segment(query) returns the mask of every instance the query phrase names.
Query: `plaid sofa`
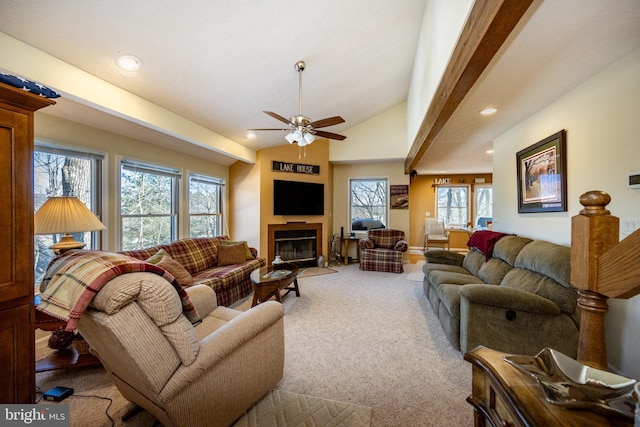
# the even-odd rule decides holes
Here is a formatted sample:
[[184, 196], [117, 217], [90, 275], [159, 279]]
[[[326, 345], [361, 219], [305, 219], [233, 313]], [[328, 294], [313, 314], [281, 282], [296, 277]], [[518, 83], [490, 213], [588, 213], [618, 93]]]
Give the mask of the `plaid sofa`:
[[[219, 237], [186, 238], [168, 244], [155, 246], [139, 250], [120, 252], [124, 254], [142, 260], [148, 259], [162, 249], [166, 251], [171, 257], [182, 265], [193, 276], [193, 284], [203, 284], [209, 286], [215, 291], [218, 305], [228, 306], [249, 295], [253, 290], [250, 274], [253, 270], [266, 265], [266, 259], [257, 257], [239, 264], [218, 266], [217, 252], [220, 239], [228, 240], [227, 236], [217, 236]], [[256, 249], [250, 248], [253, 255], [257, 255]]]
[[390, 272], [399, 273], [403, 273], [403, 252], [407, 252], [408, 244], [404, 239], [404, 232], [399, 230], [389, 229], [373, 229], [368, 231], [368, 238], [364, 239], [359, 242], [360, 250], [360, 269], [364, 270]]

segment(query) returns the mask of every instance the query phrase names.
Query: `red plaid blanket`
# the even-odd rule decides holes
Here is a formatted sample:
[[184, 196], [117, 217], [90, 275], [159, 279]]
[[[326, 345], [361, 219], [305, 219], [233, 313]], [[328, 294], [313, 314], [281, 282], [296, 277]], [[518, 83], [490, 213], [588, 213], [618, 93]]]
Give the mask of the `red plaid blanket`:
[[36, 308], [53, 316], [67, 321], [66, 330], [71, 331], [75, 330], [79, 319], [93, 299], [96, 294], [107, 282], [121, 274], [137, 272], [150, 272], [160, 275], [172, 284], [180, 296], [184, 315], [193, 323], [197, 323], [200, 319], [196, 310], [190, 301], [186, 292], [170, 273], [159, 267], [122, 254], [100, 251], [85, 251], [77, 250], [67, 252], [53, 260], [50, 264], [40, 286], [41, 296], [41, 303]]

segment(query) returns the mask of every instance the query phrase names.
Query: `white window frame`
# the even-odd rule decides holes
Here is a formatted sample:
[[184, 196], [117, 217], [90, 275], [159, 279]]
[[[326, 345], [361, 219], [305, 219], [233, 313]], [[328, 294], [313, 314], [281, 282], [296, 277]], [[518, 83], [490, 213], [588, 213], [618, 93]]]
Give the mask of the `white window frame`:
[[[478, 227], [477, 222], [481, 215], [478, 213], [479, 204], [478, 199], [479, 201], [479, 196], [480, 190], [487, 189], [491, 189], [492, 193], [493, 193], [493, 187], [492, 184], [476, 184], [474, 187], [474, 216], [473, 214], [474, 221], [472, 225], [474, 228]], [[488, 216], [493, 218], [493, 203], [491, 205], [491, 215]], [[492, 203], [493, 201], [493, 194], [491, 195]]]
[[[445, 228], [462, 228], [467, 226], [471, 213], [471, 208], [470, 204], [471, 200], [471, 189], [469, 185], [465, 184], [445, 184], [441, 185], [437, 184], [436, 187], [435, 202], [435, 206], [436, 218], [444, 218], [440, 211], [442, 209], [448, 208], [445, 206], [440, 207], [439, 200], [439, 190], [445, 188], [464, 188], [466, 191], [466, 201], [467, 205], [464, 209], [466, 209], [466, 218], [463, 223], [455, 223], [449, 222], [447, 217], [444, 217], [445, 223]], [[449, 207], [449, 209], [463, 209], [457, 207]]]
[[[191, 217], [217, 217], [219, 228], [213, 235], [222, 235], [225, 229], [224, 202], [224, 193], [225, 183], [223, 179], [207, 175], [191, 172], [189, 172], [187, 182], [187, 193], [188, 197], [187, 208], [187, 234], [192, 237], [197, 237], [192, 235], [191, 222]], [[217, 201], [218, 211], [214, 213], [200, 212], [192, 212], [191, 199], [191, 183], [194, 181], [199, 181], [205, 184], [218, 186], [218, 199]], [[207, 236], [211, 238], [215, 236]]]
[[[53, 144], [36, 141], [34, 144], [34, 160], [37, 152], [85, 159], [91, 162], [90, 177], [91, 181], [89, 184], [90, 190], [89, 200], [82, 200], [93, 213], [104, 223], [103, 218], [103, 206], [102, 199], [104, 183], [103, 170], [103, 165], [105, 158], [104, 154], [97, 153], [85, 150], [81, 148], [69, 148], [58, 146]], [[102, 231], [93, 231], [84, 233], [87, 237], [88, 243], [85, 249], [101, 249], [103, 245]], [[43, 204], [45, 200], [39, 200], [35, 193], [36, 189], [35, 182], [33, 187], [34, 195], [34, 213]], [[39, 273], [35, 271], [36, 282], [39, 282]], [[47, 196], [60, 196], [63, 194], [51, 194]], [[34, 180], [36, 172], [34, 163]], [[35, 239], [40, 238], [36, 235]], [[34, 269], [38, 266], [34, 265]]]
[[380, 207], [384, 210], [384, 214], [381, 220], [385, 227], [389, 227], [389, 177], [359, 177], [355, 178], [349, 178], [348, 183], [348, 211], [349, 215], [348, 220], [348, 227], [349, 232], [362, 233], [367, 231], [359, 230], [352, 230], [351, 228], [354, 220], [353, 205], [353, 195], [352, 186], [354, 182], [362, 182], [366, 181], [373, 182], [384, 182], [385, 187], [384, 200], [380, 205], [375, 205], [376, 207]]
[[[127, 158], [121, 158], [118, 167], [118, 194], [120, 202], [120, 206], [122, 206], [122, 173], [123, 169], [137, 172], [153, 174], [169, 177], [173, 179], [172, 185], [171, 212], [159, 214], [155, 213], [151, 214], [122, 214], [122, 208], [118, 209], [119, 225], [119, 231], [118, 235], [119, 239], [118, 245], [120, 250], [123, 250], [124, 238], [124, 220], [128, 218], [163, 217], [168, 217], [171, 219], [170, 224], [170, 241], [178, 240], [179, 236], [180, 189], [182, 175], [179, 169], [164, 166], [148, 162], [135, 160]], [[129, 247], [125, 250], [132, 250]]]

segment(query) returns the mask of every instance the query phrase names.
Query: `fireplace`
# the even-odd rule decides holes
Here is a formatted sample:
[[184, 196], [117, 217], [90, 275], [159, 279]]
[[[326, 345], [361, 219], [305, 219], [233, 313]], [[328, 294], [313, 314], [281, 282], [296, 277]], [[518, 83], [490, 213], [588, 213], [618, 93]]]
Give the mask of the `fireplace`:
[[268, 224], [268, 246], [269, 256], [268, 261], [270, 265], [277, 254], [283, 261], [290, 262], [294, 262], [300, 266], [316, 266], [318, 257], [322, 251], [322, 224], [319, 223], [315, 224], [297, 223], [278, 224]]

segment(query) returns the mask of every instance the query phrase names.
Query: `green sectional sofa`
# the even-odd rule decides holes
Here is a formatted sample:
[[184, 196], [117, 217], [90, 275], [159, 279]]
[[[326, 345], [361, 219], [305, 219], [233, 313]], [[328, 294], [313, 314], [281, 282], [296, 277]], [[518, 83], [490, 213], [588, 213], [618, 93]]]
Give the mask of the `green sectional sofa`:
[[[446, 334], [452, 345], [464, 353], [480, 345], [508, 353], [533, 355], [548, 346], [573, 357], [577, 355], [580, 315], [577, 305], [577, 290], [569, 283], [570, 267], [570, 248], [548, 242], [482, 230], [483, 236], [495, 238], [495, 245], [491, 248], [481, 246], [488, 257], [477, 247], [471, 246], [470, 251], [465, 255], [443, 250], [425, 250], [424, 281], [424, 291]], [[472, 235], [470, 245], [475, 241]]]

